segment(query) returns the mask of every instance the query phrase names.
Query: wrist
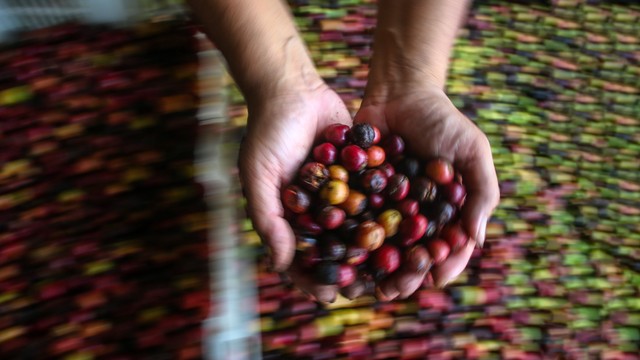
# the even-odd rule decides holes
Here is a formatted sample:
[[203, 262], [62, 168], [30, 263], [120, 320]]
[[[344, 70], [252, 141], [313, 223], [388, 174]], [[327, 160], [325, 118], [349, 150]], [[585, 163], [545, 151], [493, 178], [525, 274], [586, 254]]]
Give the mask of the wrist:
[[240, 88], [244, 95], [247, 103], [250, 107], [271, 99], [311, 92], [326, 86], [324, 81], [318, 73], [301, 40], [296, 37], [288, 40], [282, 47], [283, 51], [275, 55], [270, 59], [264, 58], [259, 60], [263, 64], [254, 67], [253, 71], [248, 71], [237, 77]]

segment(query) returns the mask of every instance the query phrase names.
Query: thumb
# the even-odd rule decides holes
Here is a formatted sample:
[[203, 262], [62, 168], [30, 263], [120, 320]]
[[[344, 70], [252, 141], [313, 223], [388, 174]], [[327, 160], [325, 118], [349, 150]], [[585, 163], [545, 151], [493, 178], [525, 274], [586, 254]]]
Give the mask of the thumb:
[[462, 209], [462, 222], [465, 229], [469, 235], [477, 244], [480, 248], [484, 244], [487, 222], [492, 213], [494, 208], [498, 205], [500, 197], [498, 182], [493, 162], [490, 146], [488, 140], [482, 135], [481, 139], [474, 141], [475, 147], [473, 155], [460, 164], [455, 164], [462, 176], [467, 192], [465, 203]]
[[247, 202], [247, 210], [254, 227], [269, 251], [272, 270], [277, 271], [284, 271], [290, 266], [295, 252], [295, 236], [289, 224], [284, 218], [284, 209], [281, 203], [279, 177], [258, 163], [269, 163], [252, 161], [252, 157], [241, 157], [240, 168], [240, 175]]

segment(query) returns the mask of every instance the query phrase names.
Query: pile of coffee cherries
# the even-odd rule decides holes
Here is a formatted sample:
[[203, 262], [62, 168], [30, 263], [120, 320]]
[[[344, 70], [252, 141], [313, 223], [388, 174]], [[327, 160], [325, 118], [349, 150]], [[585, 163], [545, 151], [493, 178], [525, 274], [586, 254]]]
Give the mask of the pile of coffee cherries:
[[399, 135], [390, 135], [382, 138], [379, 129], [367, 123], [360, 123], [352, 127], [342, 124], [332, 124], [324, 130], [322, 143], [316, 145], [307, 160], [300, 169], [294, 182], [284, 189], [282, 197], [286, 215], [297, 237], [296, 260], [311, 271], [319, 284], [336, 285], [344, 289], [360, 278], [373, 284], [396, 272], [414, 247], [425, 247], [430, 257], [430, 265], [442, 263], [453, 252], [467, 243], [468, 236], [460, 225], [458, 214], [466, 195], [462, 180], [449, 162], [441, 159], [422, 160], [405, 151], [405, 142]]

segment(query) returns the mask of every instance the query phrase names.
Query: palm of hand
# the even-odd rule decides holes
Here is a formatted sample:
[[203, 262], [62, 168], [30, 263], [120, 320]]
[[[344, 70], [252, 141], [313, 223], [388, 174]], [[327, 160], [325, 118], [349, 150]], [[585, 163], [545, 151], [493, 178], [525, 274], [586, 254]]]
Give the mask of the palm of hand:
[[[281, 203], [281, 190], [291, 182], [324, 129], [329, 125], [337, 122], [352, 125], [351, 117], [344, 104], [337, 94], [326, 86], [309, 93], [292, 93], [275, 97], [250, 109], [250, 119], [246, 137], [241, 148], [239, 164], [241, 179], [248, 202], [248, 211], [257, 231], [270, 250], [274, 269], [286, 270], [292, 262], [295, 251], [295, 237], [293, 231], [284, 218], [284, 210]], [[293, 269], [291, 273], [297, 286], [314, 295], [321, 301], [329, 301], [335, 297], [335, 290], [331, 287], [313, 285], [311, 280]]]
[[[462, 210], [462, 224], [472, 239], [467, 245], [451, 256], [443, 263], [433, 268], [434, 283], [439, 286], [443, 286], [457, 276], [466, 266], [476, 243], [484, 242], [484, 229], [488, 218], [499, 197], [498, 187], [489, 144], [486, 137], [472, 122], [459, 112], [442, 91], [438, 90], [420, 91], [386, 101], [378, 101], [372, 97], [362, 107], [356, 116], [355, 122], [368, 122], [378, 127], [383, 134], [388, 133], [398, 134], [404, 138], [408, 149], [418, 156], [425, 159], [441, 157], [451, 162], [463, 176], [468, 192], [467, 200]], [[406, 297], [415, 291], [422, 282], [426, 272], [409, 269], [395, 274], [379, 286], [379, 296], [389, 299], [399, 296]]]

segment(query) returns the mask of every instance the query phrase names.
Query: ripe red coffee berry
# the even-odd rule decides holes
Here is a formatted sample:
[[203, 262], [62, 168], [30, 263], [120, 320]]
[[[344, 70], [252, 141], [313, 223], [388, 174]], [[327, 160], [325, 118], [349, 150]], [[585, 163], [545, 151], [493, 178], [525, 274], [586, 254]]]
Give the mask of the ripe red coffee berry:
[[396, 247], [389, 244], [384, 244], [377, 250], [372, 254], [373, 267], [377, 270], [382, 270], [386, 274], [392, 273], [398, 269], [400, 265], [400, 261], [401, 257], [400, 251]]
[[410, 246], [422, 237], [425, 233], [427, 228], [428, 222], [427, 218], [423, 214], [419, 214], [406, 218], [400, 223], [400, 230], [399, 228], [402, 244], [405, 246]]
[[425, 173], [426, 175], [438, 184], [442, 185], [450, 183], [454, 178], [454, 170], [452, 164], [442, 159], [435, 159], [428, 162], [426, 166]]
[[391, 177], [388, 180], [386, 191], [387, 194], [390, 199], [397, 201], [403, 200], [408, 194], [410, 186], [409, 180], [405, 175], [401, 174], [396, 174]]
[[449, 247], [448, 243], [441, 239], [434, 239], [427, 244], [427, 248], [432, 258], [435, 265], [439, 264], [445, 261], [449, 255], [450, 251], [450, 247]]
[[366, 123], [360, 123], [356, 124], [350, 129], [349, 136], [353, 144], [365, 149], [369, 148], [373, 143], [375, 136], [375, 131], [371, 125]]
[[356, 279], [357, 272], [355, 267], [351, 265], [345, 264], [341, 264], [338, 271], [338, 279], [337, 283], [339, 287], [345, 287], [352, 284]]
[[318, 235], [322, 233], [322, 227], [316, 222], [314, 220], [310, 214], [306, 213], [305, 214], [301, 214], [297, 216], [296, 220], [297, 226], [301, 229], [302, 233], [314, 235]]
[[346, 145], [341, 151], [341, 155], [340, 159], [342, 164], [348, 171], [353, 172], [357, 172], [364, 169], [367, 165], [368, 161], [368, 157], [366, 152], [360, 147], [356, 145]]
[[440, 191], [443, 197], [449, 202], [459, 207], [462, 205], [466, 196], [466, 191], [463, 185], [455, 181], [454, 181], [442, 186]]
[[384, 205], [385, 200], [383, 195], [379, 194], [370, 194], [368, 198], [368, 202], [369, 206], [373, 209], [379, 209], [383, 207]]
[[373, 145], [375, 145], [379, 143], [381, 139], [381, 133], [379, 129], [375, 126], [372, 125], [373, 131], [374, 129], [374, 134]]
[[364, 248], [353, 246], [348, 246], [346, 251], [345, 258], [346, 263], [353, 265], [359, 265], [365, 262], [369, 256], [368, 250]]
[[385, 174], [380, 170], [376, 169], [372, 169], [364, 172], [362, 179], [362, 186], [365, 192], [372, 193], [379, 193], [383, 191], [387, 185], [387, 178]]
[[313, 156], [316, 161], [325, 165], [329, 165], [333, 164], [336, 160], [337, 156], [337, 151], [336, 147], [332, 144], [328, 142], [316, 146], [313, 150]]
[[300, 260], [302, 267], [307, 269], [312, 268], [319, 263], [323, 259], [321, 259], [319, 251], [317, 247], [311, 247], [299, 252], [300, 256]]
[[335, 229], [342, 225], [346, 217], [346, 214], [344, 210], [335, 206], [326, 206], [319, 212], [316, 221], [320, 225], [325, 229], [330, 230]]
[[311, 203], [311, 199], [308, 193], [301, 188], [295, 185], [289, 185], [283, 193], [283, 202], [286, 208], [294, 213], [299, 214], [303, 213], [307, 211]]
[[396, 135], [389, 135], [383, 142], [383, 147], [386, 153], [386, 157], [394, 157], [400, 155], [404, 152], [405, 146], [404, 140], [400, 136]]
[[394, 175], [395, 175], [395, 168], [389, 163], [383, 163], [377, 168], [380, 170], [384, 172], [388, 179]]
[[315, 192], [319, 190], [329, 179], [329, 172], [327, 168], [322, 164], [318, 162], [311, 162], [304, 165], [301, 169], [299, 173], [299, 178], [301, 183], [303, 187], [310, 191]]
[[452, 251], [456, 252], [455, 251], [465, 245], [469, 239], [468, 235], [466, 233], [462, 228], [460, 223], [456, 222], [457, 223], [448, 224], [441, 230], [440, 237], [448, 243]]
[[383, 164], [386, 158], [386, 155], [384, 151], [385, 150], [378, 146], [372, 146], [367, 149], [368, 160], [368, 164], [366, 165], [371, 168], [377, 167]]
[[416, 200], [408, 198], [406, 198], [400, 202], [397, 206], [397, 210], [402, 214], [403, 218], [407, 218], [409, 217], [417, 214], [419, 210], [419, 204]]
[[336, 123], [329, 126], [325, 129], [324, 134], [324, 138], [329, 142], [338, 147], [345, 145], [347, 141], [347, 134], [350, 129], [348, 125], [340, 124]]

